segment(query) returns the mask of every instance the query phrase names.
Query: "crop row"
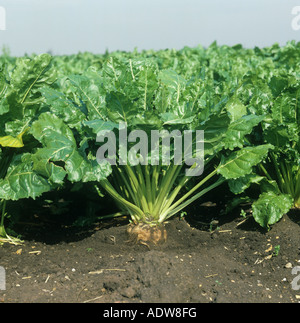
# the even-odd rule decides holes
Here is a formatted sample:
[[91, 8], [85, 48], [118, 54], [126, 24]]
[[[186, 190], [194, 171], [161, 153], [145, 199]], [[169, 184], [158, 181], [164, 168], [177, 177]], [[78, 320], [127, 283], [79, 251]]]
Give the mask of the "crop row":
[[[293, 207], [300, 208], [300, 43], [291, 42], [282, 47], [277, 45], [267, 48], [246, 49], [239, 45], [233, 47], [213, 45], [205, 49], [200, 47], [177, 50], [118, 52], [95, 55], [88, 53], [69, 56], [53, 56], [46, 54], [17, 58], [4, 55], [0, 56], [0, 201], [1, 218], [0, 233], [2, 241], [14, 240], [6, 234], [4, 223], [8, 203], [13, 204], [23, 199], [36, 198], [49, 191], [57, 191], [68, 184], [88, 183], [103, 196], [108, 194], [115, 202], [120, 211], [109, 216], [127, 215], [132, 222], [128, 230], [134, 240], [145, 242], [149, 240], [156, 242], [167, 238], [163, 226], [164, 222], [217, 187], [226, 184], [227, 190], [236, 195], [235, 202], [248, 200], [252, 203], [253, 217], [263, 227], [268, 229]], [[204, 133], [200, 152], [191, 147], [190, 160], [178, 151], [184, 148], [182, 134], [195, 134]], [[155, 150], [149, 139], [156, 130], [160, 136], [159, 148], [168, 147], [168, 151]], [[202, 168], [198, 176], [191, 176], [186, 170], [186, 163], [191, 171]], [[101, 146], [102, 161], [97, 158]], [[167, 146], [164, 138], [170, 139]]]

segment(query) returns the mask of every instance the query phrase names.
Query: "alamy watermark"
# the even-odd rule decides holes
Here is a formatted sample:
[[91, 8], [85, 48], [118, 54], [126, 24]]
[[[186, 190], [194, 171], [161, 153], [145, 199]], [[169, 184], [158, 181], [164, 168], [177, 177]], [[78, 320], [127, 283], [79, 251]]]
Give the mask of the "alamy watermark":
[[299, 31], [300, 29], [300, 6], [295, 6], [294, 8], [293, 6], [291, 13], [294, 17], [292, 20], [291, 25], [292, 29], [296, 31]]
[[0, 266], [0, 290], [6, 290], [6, 273], [4, 267]]
[[297, 266], [293, 267], [292, 271], [292, 275], [298, 275], [295, 277], [294, 278], [291, 283], [293, 291], [294, 290], [298, 290], [296, 291], [300, 290], [300, 266]]
[[[99, 164], [107, 162], [112, 165], [129, 165], [134, 166], [139, 165], [170, 165], [172, 158], [174, 165], [183, 165], [183, 163], [188, 166], [185, 171], [187, 176], [199, 176], [203, 173], [204, 167], [204, 130], [184, 130], [183, 133], [177, 129], [170, 132], [167, 130], [152, 130], [148, 133], [143, 130], [134, 130], [128, 133], [126, 123], [119, 123], [118, 148], [117, 150], [117, 138], [115, 132], [111, 130], [102, 130], [97, 135], [97, 142], [103, 143], [96, 153], [97, 160]], [[133, 145], [128, 146], [130, 143], [136, 143]]]
[[6, 29], [6, 11], [4, 7], [0, 6], [0, 31], [5, 31]]

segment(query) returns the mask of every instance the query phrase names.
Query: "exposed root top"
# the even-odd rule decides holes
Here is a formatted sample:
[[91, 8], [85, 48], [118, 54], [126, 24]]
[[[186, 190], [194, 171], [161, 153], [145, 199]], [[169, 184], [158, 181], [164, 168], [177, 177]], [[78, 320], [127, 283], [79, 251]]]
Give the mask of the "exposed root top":
[[137, 224], [130, 224], [127, 229], [127, 233], [129, 234], [129, 241], [134, 243], [147, 245], [152, 244], [156, 245], [165, 242], [167, 238], [167, 232], [163, 224], [159, 225], [152, 226], [148, 224], [143, 223], [139, 223]]

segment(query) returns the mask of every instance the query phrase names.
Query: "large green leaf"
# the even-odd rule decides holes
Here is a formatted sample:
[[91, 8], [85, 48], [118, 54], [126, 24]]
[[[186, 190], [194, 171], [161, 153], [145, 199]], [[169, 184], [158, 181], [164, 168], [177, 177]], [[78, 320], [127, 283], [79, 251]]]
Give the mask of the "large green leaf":
[[60, 118], [72, 128], [76, 128], [80, 132], [82, 121], [86, 119], [85, 115], [74, 102], [71, 101], [65, 94], [58, 91], [52, 88], [48, 87], [43, 87], [41, 90], [46, 102], [50, 106], [50, 111]]
[[86, 105], [87, 109], [88, 109], [89, 119], [101, 119], [106, 120], [106, 109], [105, 94], [101, 92], [98, 86], [91, 81], [88, 77], [81, 75], [72, 75], [68, 77], [68, 78], [73, 86], [74, 86], [78, 94], [81, 99]]
[[137, 117], [138, 111], [139, 110], [135, 109], [133, 104], [131, 100], [123, 94], [118, 92], [111, 92], [111, 93], [107, 95], [106, 100], [107, 108], [107, 112], [110, 120], [116, 123], [120, 122], [124, 122], [130, 124]]
[[159, 79], [163, 85], [167, 87], [170, 96], [170, 100], [179, 103], [183, 91], [186, 85], [186, 81], [183, 77], [172, 70], [164, 70], [159, 73]]
[[45, 113], [40, 116], [39, 120], [33, 123], [31, 131], [34, 137], [42, 143], [43, 148], [38, 149], [36, 153], [32, 157], [34, 161], [34, 169], [38, 171], [41, 175], [47, 176], [56, 183], [61, 183], [66, 175], [71, 182], [76, 182], [81, 181], [85, 182], [92, 181], [99, 181], [107, 177], [111, 173], [110, 165], [105, 164], [99, 165], [95, 159], [89, 159], [85, 156], [79, 153], [74, 136], [70, 128], [59, 118], [49, 113]]
[[257, 175], [258, 174], [253, 173], [231, 180], [228, 181], [228, 182], [230, 190], [235, 194], [239, 194], [243, 193], [246, 189], [250, 187], [250, 185], [254, 183], [259, 184], [265, 177]]
[[[51, 63], [52, 57], [46, 53], [32, 58], [18, 58], [13, 70], [9, 75], [9, 79], [4, 82], [4, 74], [2, 76], [0, 82], [0, 114], [4, 113], [0, 120], [1, 131], [5, 130], [5, 134], [9, 136], [16, 137], [21, 134], [24, 130], [30, 126], [34, 118], [38, 116], [41, 110], [43, 101], [40, 91], [41, 86], [51, 86], [56, 79], [56, 73], [55, 69], [51, 68]], [[3, 82], [4, 86], [2, 89], [1, 82]]]
[[269, 150], [273, 148], [273, 146], [269, 144], [265, 144], [267, 145], [262, 145], [254, 147], [247, 147], [239, 150], [234, 153], [228, 158], [223, 158], [220, 166], [218, 167], [217, 172], [227, 179], [235, 179], [249, 174], [252, 172], [252, 168], [263, 160], [267, 155]]
[[[152, 102], [156, 91], [158, 87], [158, 81], [156, 73], [157, 73], [156, 67], [151, 60], [142, 60], [130, 59], [126, 66], [126, 74], [131, 74], [126, 77], [125, 81], [121, 80], [121, 89], [127, 97], [134, 101], [135, 108], [141, 111], [145, 111], [152, 108]], [[131, 75], [132, 78], [133, 79], [129, 79]], [[123, 71], [122, 75], [125, 74]]]
[[224, 146], [226, 132], [230, 123], [230, 117], [225, 113], [215, 115], [211, 115], [210, 118], [202, 125], [198, 128], [204, 130], [204, 153], [207, 157], [215, 154], [221, 150]]
[[261, 194], [258, 200], [254, 202], [252, 206], [253, 212], [253, 216], [256, 222], [260, 224], [263, 228], [269, 228], [269, 226], [274, 224], [280, 220], [284, 214], [290, 210], [293, 205], [293, 200], [290, 195], [284, 194], [277, 194], [273, 191], [269, 191]]
[[92, 129], [93, 133], [97, 135], [100, 131], [112, 131], [119, 128], [119, 124], [111, 122], [112, 121], [104, 121], [100, 119], [97, 119], [89, 121], [84, 121], [83, 124], [84, 125]]
[[186, 95], [185, 91], [186, 87], [186, 80], [180, 75], [173, 70], [164, 70], [159, 72], [158, 77], [161, 83], [160, 91], [161, 93], [156, 100], [157, 106], [162, 108], [160, 110], [162, 119], [166, 125], [169, 124], [173, 124], [177, 125], [182, 124], [187, 124], [192, 122], [195, 116], [191, 108], [188, 104]]
[[258, 125], [263, 119], [264, 121], [264, 116], [249, 115], [245, 115], [231, 123], [228, 127], [228, 129], [226, 133], [226, 137], [224, 138], [225, 148], [233, 149], [237, 147], [241, 148], [244, 146], [245, 142], [245, 135], [247, 135], [251, 133], [254, 127]]
[[16, 157], [9, 168], [7, 174], [4, 179], [0, 180], [0, 199], [11, 200], [18, 200], [24, 198], [35, 198], [39, 196], [43, 193], [48, 191], [52, 188], [49, 182], [43, 177], [39, 175], [35, 172], [33, 168], [33, 163], [30, 154], [24, 154], [26, 155]]
[[[0, 114], [2, 114], [0, 121], [1, 132], [0, 145], [6, 148], [8, 155], [9, 164], [4, 160], [0, 161], [2, 166], [5, 165], [2, 171], [4, 175], [0, 183], [0, 194], [1, 198], [9, 200], [16, 200], [30, 197], [34, 198], [51, 189], [52, 188], [47, 179], [35, 172], [33, 168], [33, 161], [30, 153], [37, 143], [36, 141], [27, 142], [24, 148], [24, 135], [28, 130], [32, 122], [39, 114], [42, 107], [43, 99], [39, 91], [41, 86], [50, 86], [56, 79], [56, 73], [54, 69], [51, 69], [51, 56], [47, 54], [43, 54], [29, 58], [20, 58], [16, 59], [15, 65], [1, 72], [0, 81]], [[24, 155], [24, 151], [29, 152]], [[14, 148], [23, 148], [18, 150]]]
[[13, 89], [17, 94], [17, 102], [23, 104], [26, 100], [31, 101], [26, 103], [28, 104], [36, 103], [36, 95], [41, 85], [52, 84], [56, 79], [56, 74], [54, 69], [50, 69], [52, 57], [48, 54], [41, 54], [31, 59], [29, 58], [21, 58], [17, 59], [16, 66], [11, 76], [10, 82]]

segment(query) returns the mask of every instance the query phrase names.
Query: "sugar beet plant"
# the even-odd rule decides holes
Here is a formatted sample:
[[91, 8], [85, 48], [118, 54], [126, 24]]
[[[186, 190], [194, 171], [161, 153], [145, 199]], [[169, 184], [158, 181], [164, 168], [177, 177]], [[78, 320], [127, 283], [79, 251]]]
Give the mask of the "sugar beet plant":
[[[255, 147], [244, 147], [244, 137], [251, 133], [253, 127], [262, 122], [263, 116], [242, 115], [238, 112], [239, 106], [231, 103], [228, 110], [229, 96], [215, 93], [213, 79], [203, 74], [197, 78], [187, 80], [172, 70], [160, 70], [153, 60], [147, 59], [124, 59], [110, 58], [99, 72], [92, 67], [82, 75], [71, 75], [65, 81], [61, 89], [45, 88], [41, 90], [45, 98], [48, 108], [54, 113], [58, 114], [67, 129], [73, 129], [76, 133], [77, 144], [81, 153], [96, 157], [100, 147], [103, 151], [103, 144], [97, 143], [97, 135], [106, 131], [113, 135], [113, 140], [107, 135], [105, 146], [106, 155], [102, 155], [106, 162], [99, 164], [107, 169], [109, 160], [114, 160], [111, 167], [111, 174], [106, 178], [99, 181], [99, 186], [113, 198], [120, 209], [119, 215], [129, 214], [131, 221], [128, 231], [134, 240], [146, 242], [151, 241], [155, 243], [166, 238], [166, 234], [163, 223], [209, 191], [222, 184], [225, 180], [238, 178], [251, 173], [253, 167], [265, 157], [272, 145], [259, 145]], [[185, 161], [180, 164], [174, 162], [176, 153], [175, 141], [169, 137], [169, 149], [170, 163], [163, 163], [162, 142], [156, 151], [156, 163], [152, 163], [154, 151], [150, 148], [151, 135], [153, 130], [169, 134], [174, 130], [182, 134], [188, 130], [204, 130], [204, 150], [203, 154], [204, 174], [197, 178], [187, 175]], [[46, 146], [35, 153], [36, 164], [48, 165], [49, 161], [58, 162], [62, 160], [49, 152], [47, 145], [53, 144], [53, 137], [47, 139], [45, 132], [42, 137], [34, 130], [33, 135]], [[128, 136], [127, 148], [141, 163], [132, 164], [129, 159], [122, 157], [122, 164], [120, 153], [124, 147], [119, 144]], [[43, 114], [33, 125], [34, 129], [47, 128], [50, 119], [57, 118], [48, 114], [46, 120]], [[141, 138], [131, 139], [137, 129], [142, 130], [148, 141], [141, 144]], [[61, 151], [65, 148], [66, 140], [61, 140], [55, 148]], [[184, 190], [188, 182], [194, 182], [189, 191]], [[196, 162], [190, 165], [190, 169], [194, 169], [200, 165]], [[56, 165], [58, 174], [65, 165]], [[211, 94], [211, 100], [203, 100], [207, 93]], [[121, 150], [114, 150], [115, 156], [110, 151], [118, 146]], [[78, 115], [69, 122], [69, 115]], [[181, 143], [180, 148], [184, 139], [179, 136]], [[47, 151], [47, 154], [38, 152]], [[126, 130], [121, 129], [122, 124]]]
[[[56, 72], [51, 65], [51, 56], [46, 54], [30, 58], [19, 58], [13, 66], [2, 66], [0, 77], [0, 204], [1, 215], [0, 230], [0, 242], [7, 241], [18, 244], [19, 240], [11, 237], [6, 233], [4, 222], [7, 203], [12, 203], [25, 198], [36, 198], [46, 192], [56, 189], [62, 183], [61, 179], [69, 175], [71, 180], [77, 181], [94, 180], [100, 180], [97, 170], [99, 165], [96, 165], [92, 172], [93, 165], [78, 153], [71, 131], [54, 115], [49, 116], [44, 104], [44, 100], [39, 89], [46, 86], [51, 86], [56, 80]], [[58, 168], [50, 158], [55, 157], [62, 162], [67, 154], [71, 155], [64, 169]], [[64, 141], [66, 145], [63, 156], [57, 157], [62, 150], [54, 152], [56, 148], [55, 143], [60, 140]], [[44, 136], [53, 143], [51, 147], [47, 146], [47, 150], [41, 148], [41, 144], [35, 137], [39, 139]], [[37, 119], [46, 120], [46, 124], [42, 128], [32, 127]], [[48, 159], [45, 165], [39, 162], [41, 154]], [[52, 122], [57, 122], [53, 128]]]
[[41, 55], [32, 59], [26, 58], [22, 58], [18, 59], [13, 69], [3, 65], [0, 70], [0, 202], [1, 215], [0, 232], [0, 241], [10, 241], [18, 244], [18, 240], [7, 235], [4, 225], [4, 218], [6, 214], [6, 208], [7, 202], [31, 197], [34, 198], [51, 189], [47, 179], [43, 178], [34, 172], [31, 152], [38, 143], [33, 141], [29, 131], [33, 120], [40, 112], [40, 103], [43, 99], [38, 91], [39, 86], [53, 83], [55, 79], [55, 72], [50, 69], [51, 56], [47, 55]]
[[293, 70], [288, 70], [282, 67], [275, 70], [270, 67], [265, 69], [264, 75], [255, 69], [245, 77], [244, 88], [255, 88], [256, 92], [248, 103], [251, 112], [257, 114], [267, 116], [253, 134], [250, 140], [252, 145], [267, 143], [271, 144], [273, 148], [269, 153], [267, 158], [257, 166], [254, 172], [229, 184], [233, 192], [240, 194], [245, 191], [251, 186], [258, 186], [261, 193], [259, 197], [253, 204], [253, 215], [256, 221], [262, 226], [266, 228], [280, 220], [284, 214], [288, 212], [292, 207], [300, 209], [300, 143], [299, 139], [300, 131], [300, 82], [299, 75], [295, 74]]

